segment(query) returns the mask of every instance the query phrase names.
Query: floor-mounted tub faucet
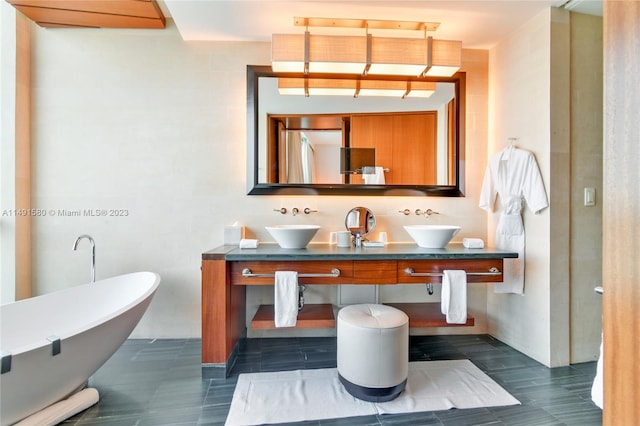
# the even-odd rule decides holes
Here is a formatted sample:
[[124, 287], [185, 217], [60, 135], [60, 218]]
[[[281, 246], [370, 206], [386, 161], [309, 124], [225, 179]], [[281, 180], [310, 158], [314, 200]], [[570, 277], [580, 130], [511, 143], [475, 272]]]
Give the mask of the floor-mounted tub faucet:
[[86, 234], [83, 234], [78, 237], [75, 242], [73, 246], [73, 251], [77, 250], [78, 243], [83, 239], [88, 239], [92, 246], [92, 253], [91, 274], [91, 282], [95, 282], [95, 242], [91, 236]]

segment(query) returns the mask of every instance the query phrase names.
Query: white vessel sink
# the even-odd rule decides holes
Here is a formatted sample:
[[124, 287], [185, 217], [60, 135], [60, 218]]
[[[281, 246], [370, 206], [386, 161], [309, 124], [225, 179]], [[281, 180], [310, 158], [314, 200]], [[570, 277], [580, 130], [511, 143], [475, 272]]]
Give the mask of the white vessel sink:
[[317, 225], [277, 225], [273, 226], [265, 226], [265, 228], [269, 233], [283, 249], [300, 249], [305, 248], [316, 234], [320, 227]]
[[447, 225], [404, 225], [405, 229], [417, 244], [419, 247], [426, 248], [444, 248], [457, 233], [461, 230], [461, 226]]

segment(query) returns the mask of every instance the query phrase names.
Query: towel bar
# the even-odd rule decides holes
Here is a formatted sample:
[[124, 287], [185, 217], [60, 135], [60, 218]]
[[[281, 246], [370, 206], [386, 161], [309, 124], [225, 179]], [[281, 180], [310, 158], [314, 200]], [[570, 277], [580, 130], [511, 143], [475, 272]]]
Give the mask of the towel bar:
[[[351, 173], [356, 174], [365, 174], [365, 168], [364, 167], [362, 168], [356, 169]], [[382, 168], [383, 172], [388, 173], [390, 172], [390, 169], [388, 168]]]
[[[442, 272], [433, 272], [417, 273], [411, 268], [406, 268], [404, 271], [407, 276], [416, 277], [440, 277], [444, 276]], [[487, 272], [468, 272], [467, 275], [482, 276], [495, 276], [502, 275], [501, 271], [494, 267], [493, 267]]]
[[[336, 268], [333, 268], [330, 273], [326, 274], [327, 273], [306, 273], [298, 274], [298, 277], [306, 278], [315, 277], [340, 277], [340, 270]], [[244, 268], [242, 271], [242, 277], [275, 277], [275, 274], [253, 274], [249, 268]]]

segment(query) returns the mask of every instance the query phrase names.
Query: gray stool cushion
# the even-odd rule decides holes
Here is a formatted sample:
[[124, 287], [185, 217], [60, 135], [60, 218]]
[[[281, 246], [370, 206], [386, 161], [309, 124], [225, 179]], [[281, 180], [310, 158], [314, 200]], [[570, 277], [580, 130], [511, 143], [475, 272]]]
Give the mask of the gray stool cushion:
[[337, 368], [340, 380], [350, 394], [362, 400], [377, 402], [389, 401], [395, 398], [404, 390], [408, 373], [408, 318], [405, 313], [393, 307], [376, 304], [347, 305], [338, 312], [337, 333]]

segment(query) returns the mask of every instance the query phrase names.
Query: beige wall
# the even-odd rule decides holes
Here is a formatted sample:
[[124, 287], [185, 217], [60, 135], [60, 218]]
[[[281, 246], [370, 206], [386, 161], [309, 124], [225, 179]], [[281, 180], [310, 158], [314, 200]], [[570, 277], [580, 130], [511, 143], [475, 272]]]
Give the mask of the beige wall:
[[[6, 2], [0, 2], [0, 65], [0, 138], [1, 142], [0, 147], [0, 211], [11, 210], [15, 208], [16, 196], [16, 166], [15, 162], [16, 148], [16, 100], [15, 95], [17, 83], [16, 78], [16, 13], [14, 8]], [[8, 303], [16, 300], [16, 253], [15, 249], [16, 217], [1, 215], [0, 220], [0, 304]]]
[[[598, 208], [582, 208], [583, 186], [599, 187], [601, 183], [601, 153], [602, 141], [601, 52], [598, 47], [598, 18], [572, 14], [562, 9], [551, 9], [538, 15], [490, 51], [490, 155], [502, 149], [508, 137], [519, 137], [518, 145], [535, 153], [545, 184], [551, 207], [536, 216], [525, 210], [524, 219], [527, 237], [525, 288], [525, 296], [490, 294], [488, 298], [489, 331], [496, 337], [548, 366], [554, 366], [596, 359], [598, 351], [600, 326], [600, 310], [593, 288], [601, 273], [600, 237], [594, 237], [601, 229], [601, 213]], [[490, 240], [495, 230], [497, 214], [489, 217]]]
[[[510, 137], [518, 137], [516, 145], [535, 154], [549, 198], [552, 198], [550, 144], [550, 11], [545, 11], [526, 23], [490, 51], [490, 87], [489, 156], [493, 155], [505, 147]], [[517, 295], [488, 293], [488, 310], [489, 332], [504, 342], [549, 366], [550, 328], [550, 211], [555, 207], [552, 205], [535, 216], [526, 208], [523, 215], [525, 227], [526, 242], [525, 296]], [[499, 213], [489, 215], [489, 242], [493, 242]]]
[[[571, 163], [571, 359], [572, 364], [597, 359], [601, 333], [602, 297], [594, 293], [593, 287], [602, 285], [602, 239], [603, 121], [603, 21], [601, 17], [572, 13], [571, 18]], [[584, 187], [596, 188], [596, 206], [584, 207]]]
[[571, 207], [570, 196], [570, 183], [571, 169], [570, 164], [571, 142], [570, 136], [571, 124], [571, 115], [570, 90], [571, 86], [570, 63], [571, 44], [570, 33], [570, 11], [551, 8], [550, 13], [551, 20], [550, 71], [550, 166], [551, 170], [549, 198], [550, 204], [550, 226], [549, 230], [550, 250], [549, 309], [549, 361], [547, 365], [553, 366], [568, 365], [570, 361], [570, 212]]
[[30, 125], [31, 98], [30, 91], [30, 21], [7, 4], [0, 4], [1, 35], [0, 40], [4, 41], [0, 50], [1, 65], [0, 65], [1, 133], [0, 138], [3, 142], [0, 151], [0, 271], [0, 304], [31, 297], [31, 215], [25, 213], [30, 211], [31, 180]]
[[[431, 223], [459, 224], [463, 229], [456, 242], [467, 236], [486, 238], [486, 217], [477, 206], [487, 147], [487, 52], [464, 51], [464, 68], [468, 73], [466, 169], [467, 198], [404, 197], [274, 197], [245, 195], [246, 118], [245, 71], [246, 64], [269, 64], [269, 43], [183, 42], [171, 21], [166, 30], [82, 30], [33, 28], [34, 58], [34, 189], [33, 207], [56, 211], [54, 215], [34, 219], [34, 285], [38, 295], [89, 281], [90, 248], [84, 240], [76, 253], [70, 249], [77, 236], [88, 232], [97, 242], [97, 279], [138, 270], [153, 270], [162, 276], [161, 286], [147, 314], [133, 335], [137, 337], [194, 337], [200, 335], [200, 253], [223, 243], [223, 226], [237, 221], [249, 228], [250, 235], [264, 241], [272, 241], [263, 226], [284, 223], [315, 223], [323, 226], [315, 241], [328, 241], [329, 232], [343, 227], [346, 212], [359, 204], [371, 208], [378, 218], [378, 230], [387, 230], [390, 241], [410, 241], [402, 225], [426, 222], [423, 217], [401, 215], [398, 210], [431, 208], [441, 213]], [[486, 289], [481, 283], [469, 290], [470, 310], [478, 320], [472, 329], [455, 329], [459, 333], [486, 333]], [[439, 290], [430, 297], [423, 285], [382, 289], [382, 299], [439, 301]], [[62, 216], [59, 210], [127, 209], [127, 217]], [[335, 300], [335, 287], [313, 287], [306, 296], [308, 301]], [[251, 288], [247, 299], [250, 308], [271, 300], [271, 291]], [[283, 216], [272, 210], [282, 207], [319, 209], [314, 215]]]

